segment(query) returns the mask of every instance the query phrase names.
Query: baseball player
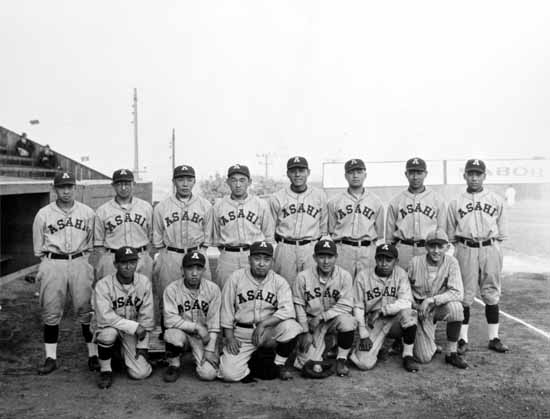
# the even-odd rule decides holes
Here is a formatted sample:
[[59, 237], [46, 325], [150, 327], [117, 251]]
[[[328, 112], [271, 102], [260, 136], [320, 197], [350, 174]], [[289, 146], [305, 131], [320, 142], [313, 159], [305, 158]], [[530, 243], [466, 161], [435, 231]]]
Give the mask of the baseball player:
[[250, 248], [249, 267], [237, 270], [227, 280], [223, 288], [220, 321], [225, 337], [225, 344], [220, 361], [219, 378], [232, 382], [241, 381], [248, 382], [253, 381], [248, 364], [252, 355], [259, 347], [276, 345], [276, 356], [274, 360], [280, 379], [287, 380], [293, 377], [285, 364], [295, 344], [295, 337], [302, 332], [302, 327], [296, 322], [291, 290], [286, 280], [271, 270], [273, 262], [273, 246], [265, 241], [253, 243]]
[[299, 272], [315, 265], [313, 258], [313, 248], [316, 241], [321, 237], [327, 235], [327, 199], [323, 190], [309, 186], [307, 182], [310, 172], [307, 160], [303, 157], [296, 156], [287, 161], [287, 175], [290, 181], [290, 186], [278, 191], [271, 197], [270, 204], [271, 211], [275, 224], [275, 239], [278, 243], [275, 251], [274, 270], [292, 284]]
[[338, 345], [336, 368], [337, 375], [344, 376], [349, 375], [349, 369], [347, 365], [347, 358], [353, 343], [354, 333], [357, 326], [352, 313], [354, 302], [353, 286], [351, 275], [345, 270], [336, 266], [337, 252], [336, 244], [332, 240], [322, 239], [315, 244], [314, 251], [315, 267], [309, 268], [299, 273], [293, 285], [293, 297], [297, 320], [302, 327], [302, 333], [298, 338], [298, 352], [294, 366], [300, 370], [308, 360], [322, 361], [325, 348], [325, 334], [330, 333], [336, 333]]
[[500, 248], [500, 243], [507, 238], [507, 226], [505, 216], [503, 199], [495, 193], [484, 189], [483, 183], [486, 178], [486, 164], [480, 159], [471, 159], [466, 162], [464, 175], [467, 185], [467, 190], [450, 202], [448, 210], [448, 237], [455, 246], [455, 255], [459, 263], [464, 287], [464, 319], [461, 329], [458, 344], [458, 353], [463, 354], [468, 350], [468, 329], [470, 314], [470, 308], [479, 287], [482, 300], [485, 304], [485, 313], [488, 325], [489, 349], [502, 353], [508, 351], [508, 347], [502, 343], [499, 337], [499, 302], [501, 291], [502, 252]]
[[207, 260], [203, 254], [196, 250], [185, 254], [182, 263], [182, 269], [183, 277], [167, 286], [164, 292], [164, 322], [166, 329], [164, 335], [167, 357], [169, 365], [163, 377], [166, 382], [175, 382], [181, 374], [180, 356], [186, 348], [191, 348], [196, 365], [197, 376], [204, 380], [213, 380], [217, 377], [218, 357], [216, 342], [220, 329], [220, 322], [219, 318], [221, 301], [221, 294], [219, 286], [203, 277]]
[[414, 157], [406, 162], [405, 175], [409, 184], [408, 188], [392, 199], [388, 207], [386, 221], [386, 241], [397, 246], [399, 256], [398, 265], [406, 270], [410, 260], [415, 255], [425, 255], [426, 251], [425, 244], [426, 235], [437, 228], [446, 228], [446, 208], [443, 198], [433, 190], [424, 186], [424, 181], [428, 173], [426, 163], [422, 158]]
[[221, 288], [229, 276], [236, 270], [248, 267], [248, 253], [251, 243], [261, 241], [273, 242], [274, 229], [273, 220], [269, 211], [268, 203], [264, 200], [247, 192], [251, 181], [249, 168], [244, 165], [236, 164], [228, 168], [227, 183], [231, 191], [230, 196], [225, 197], [214, 205], [214, 215], [213, 242], [220, 250], [217, 269], [217, 282]]
[[377, 240], [383, 239], [384, 231], [384, 213], [382, 203], [378, 196], [363, 187], [366, 176], [366, 168], [364, 162], [360, 159], [351, 159], [345, 163], [345, 177], [348, 183], [348, 190], [332, 198], [328, 203], [328, 231], [338, 246], [338, 258], [337, 263], [355, 278], [359, 271], [374, 265], [374, 254]]
[[416, 372], [419, 368], [413, 357], [413, 350], [417, 326], [417, 312], [411, 308], [412, 300], [411, 290], [407, 274], [403, 269], [396, 265], [398, 254], [396, 247], [390, 244], [381, 244], [376, 248], [375, 257], [376, 266], [360, 272], [355, 280], [355, 301], [354, 314], [358, 322], [360, 339], [355, 350], [350, 356], [350, 360], [361, 370], [368, 370], [375, 366], [379, 352], [387, 335], [396, 338], [403, 338], [403, 364], [405, 369], [410, 372]]
[[41, 259], [37, 277], [41, 284], [39, 299], [41, 310], [46, 357], [45, 363], [37, 370], [40, 375], [49, 374], [57, 368], [57, 346], [59, 331], [59, 324], [62, 318], [68, 291], [71, 295], [74, 309], [82, 328], [82, 332], [88, 348], [88, 366], [91, 371], [99, 369], [96, 344], [92, 343], [92, 334], [90, 330], [91, 308], [90, 303], [93, 279], [93, 269], [88, 260], [89, 252], [93, 247], [94, 212], [91, 208], [74, 200], [76, 180], [74, 176], [67, 172], [60, 172], [55, 176], [53, 185], [57, 200], [38, 210], [33, 223], [33, 240], [34, 254]]
[[129, 169], [120, 169], [113, 172], [112, 185], [116, 195], [113, 199], [100, 206], [96, 212], [94, 235], [94, 247], [101, 249], [97, 269], [97, 280], [107, 275], [115, 272], [114, 254], [117, 249], [123, 246], [130, 246], [138, 250], [140, 254], [137, 271], [151, 279], [153, 262], [148, 250], [152, 237], [152, 220], [153, 210], [151, 204], [139, 198], [133, 196], [134, 182], [134, 175]]
[[152, 373], [152, 368], [148, 361], [149, 333], [154, 329], [154, 305], [151, 281], [146, 276], [136, 272], [140, 253], [132, 247], [122, 246], [115, 253], [114, 264], [117, 272], [108, 275], [98, 281], [94, 288], [92, 304], [94, 309], [93, 321], [95, 340], [98, 344], [100, 369], [98, 387], [103, 389], [111, 387], [112, 381], [111, 359], [115, 341], [120, 338], [122, 354], [129, 376], [134, 379], [145, 379]]
[[437, 228], [426, 236], [426, 244], [427, 254], [412, 257], [408, 270], [408, 275], [414, 300], [412, 305], [418, 314], [418, 320], [414, 348], [414, 355], [417, 360], [423, 363], [430, 362], [436, 352], [435, 335], [436, 321], [446, 320], [447, 346], [446, 362], [458, 368], [465, 369], [468, 365], [461, 355], [457, 354], [457, 343], [463, 317], [463, 310], [461, 302], [463, 297], [463, 289], [459, 266], [457, 260], [452, 256], [445, 254], [449, 246], [448, 236], [443, 229]]

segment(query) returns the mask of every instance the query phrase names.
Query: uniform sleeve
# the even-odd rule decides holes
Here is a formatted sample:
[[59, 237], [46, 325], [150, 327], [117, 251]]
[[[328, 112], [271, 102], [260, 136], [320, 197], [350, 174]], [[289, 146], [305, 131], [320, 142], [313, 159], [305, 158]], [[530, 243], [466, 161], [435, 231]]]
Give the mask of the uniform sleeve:
[[42, 212], [39, 211], [34, 219], [33, 226], [33, 247], [35, 256], [40, 257], [44, 255], [43, 247], [44, 243], [44, 226], [45, 222], [42, 216]]
[[167, 286], [163, 294], [163, 303], [164, 325], [167, 328], [176, 328], [184, 331], [185, 332], [191, 333], [195, 331], [196, 326], [195, 322], [185, 319], [180, 315], [178, 307], [178, 300], [177, 283], [173, 282]]
[[437, 198], [437, 208], [438, 212], [437, 217], [437, 227], [442, 229], [445, 231], [447, 228], [447, 218], [448, 216], [447, 211], [447, 207], [442, 197], [438, 195]]
[[146, 214], [147, 218], [149, 221], [147, 228], [147, 236], [150, 244], [151, 243], [153, 242], [153, 208], [148, 202], [147, 204], [147, 209]]
[[274, 234], [275, 226], [274, 220], [270, 211], [269, 204], [268, 202], [260, 198], [261, 199], [261, 203], [263, 210], [263, 214], [262, 231], [266, 241], [270, 243], [274, 243], [275, 242], [274, 238]]
[[212, 246], [216, 246], [220, 245], [221, 235], [220, 230], [220, 226], [218, 218], [218, 207], [219, 203], [213, 207], [212, 214], [212, 218], [213, 226], [211, 232], [212, 230]]
[[273, 314], [273, 316], [278, 318], [281, 320], [294, 319], [296, 316], [293, 302], [292, 293], [290, 287], [285, 279], [281, 277], [278, 285], [277, 296], [277, 310]]
[[109, 296], [109, 291], [105, 281], [100, 280], [96, 285], [92, 297], [94, 299], [93, 306], [95, 310], [97, 321], [99, 327], [112, 327], [118, 330], [131, 335], [135, 334], [139, 324], [137, 321], [130, 320], [118, 315], [111, 305], [113, 304]]
[[223, 287], [221, 294], [220, 324], [222, 328], [232, 329], [234, 328], [235, 312], [235, 305], [236, 287], [238, 280], [238, 271], [232, 274], [227, 280]]
[[458, 222], [456, 216], [457, 200], [452, 200], [449, 205], [447, 212], [447, 219], [446, 221], [447, 225], [446, 230], [447, 228], [447, 234], [451, 242], [454, 243], [456, 240], [455, 233], [456, 235], [456, 229]]
[[385, 239], [386, 243], [392, 243], [395, 241], [394, 234], [396, 227], [396, 223], [397, 217], [396, 210], [397, 208], [393, 200], [388, 206], [386, 220], [386, 224]]
[[205, 239], [204, 244], [206, 246], [212, 246], [213, 244], [213, 219], [214, 221], [213, 214], [213, 209], [212, 205], [209, 204], [204, 217], [204, 226], [203, 224], [204, 231], [204, 235]]
[[149, 348], [150, 332], [154, 329], [155, 325], [154, 316], [154, 307], [152, 289], [151, 281], [146, 277], [145, 286], [145, 292], [143, 298], [144, 300], [142, 305], [139, 310], [138, 319], [139, 324], [148, 332], [143, 340], [137, 340], [136, 348]]
[[90, 209], [90, 212], [88, 218], [89, 227], [87, 231], [85, 250], [92, 251], [94, 246], [94, 238], [95, 222], [95, 218], [96, 216], [94, 211]]
[[104, 225], [100, 217], [101, 213], [101, 209], [100, 211], [99, 209], [95, 216], [94, 225], [94, 246], [104, 246], [105, 238], [105, 230]]
[[327, 203], [327, 227], [328, 233], [332, 238], [335, 234], [335, 231], [337, 223], [336, 212], [336, 203], [334, 198]]
[[298, 323], [301, 325], [304, 332], [308, 332], [309, 330], [305, 308], [306, 303], [304, 299], [305, 282], [305, 278], [302, 271], [298, 275], [292, 286], [292, 290], [294, 306]]
[[356, 320], [358, 324], [359, 333], [361, 340], [369, 336], [369, 333], [365, 323], [365, 305], [363, 300], [364, 298], [363, 281], [359, 278], [363, 275], [360, 272], [353, 285], [354, 293], [354, 302], [353, 313]]
[[411, 308], [412, 304], [412, 295], [409, 280], [407, 276], [404, 272], [399, 272], [399, 280], [397, 294], [397, 298], [393, 303], [387, 304], [382, 307], [381, 311], [384, 316], [388, 316], [394, 315], [398, 313], [404, 309]]
[[375, 218], [374, 225], [377, 235], [377, 240], [385, 239], [384, 238], [384, 231], [385, 227], [384, 222], [384, 209], [383, 204], [379, 201], [379, 205]]
[[164, 206], [160, 203], [156, 205], [153, 211], [153, 239], [152, 243], [155, 248], [162, 248], [165, 244], [163, 240], [164, 232], [165, 226], [164, 228], [164, 223], [162, 217], [162, 207]]
[[278, 215], [280, 208], [280, 206], [278, 198], [276, 194], [274, 194], [270, 197], [269, 202], [269, 206], [272, 218], [274, 220], [275, 230], [276, 228], [277, 221], [278, 219]]
[[508, 239], [508, 231], [507, 214], [505, 208], [503, 201], [500, 202], [499, 215], [497, 221], [498, 230], [497, 240], [502, 241]]
[[328, 214], [327, 197], [324, 191], [321, 191], [321, 208], [320, 229], [320, 233], [321, 237], [326, 236], [328, 233]]
[[324, 312], [322, 316], [325, 321], [328, 321], [336, 317], [341, 314], [352, 314], [353, 309], [354, 305], [353, 288], [351, 275], [347, 271], [341, 270], [341, 283], [340, 296], [335, 304], [329, 309]]
[[220, 319], [221, 297], [221, 292], [219, 288], [216, 284], [212, 283], [211, 292], [212, 290], [212, 298], [209, 304], [209, 306], [206, 320], [207, 326], [209, 332], [220, 332]]
[[[440, 294], [434, 296], [434, 300], [436, 307], [447, 303], [451, 301], [462, 301], [464, 292], [463, 291], [463, 285], [461, 276], [460, 269], [458, 262], [453, 256], [449, 261], [449, 265], [447, 283], [446, 290]], [[433, 291], [438, 292], [437, 289]]]

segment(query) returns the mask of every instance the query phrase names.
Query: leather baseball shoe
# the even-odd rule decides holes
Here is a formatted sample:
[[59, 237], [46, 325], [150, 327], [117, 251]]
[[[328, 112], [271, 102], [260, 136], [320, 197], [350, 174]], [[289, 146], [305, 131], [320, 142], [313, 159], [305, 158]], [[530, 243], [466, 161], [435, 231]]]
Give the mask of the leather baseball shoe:
[[463, 339], [459, 339], [458, 342], [457, 352], [459, 355], [463, 355], [469, 350], [468, 343]]
[[462, 369], [466, 369], [468, 366], [467, 362], [462, 358], [462, 356], [455, 352], [445, 356], [445, 362], [450, 364], [458, 368]]
[[349, 374], [349, 368], [347, 365], [347, 360], [343, 358], [338, 358], [336, 361], [336, 375], [341, 376], [348, 376]]
[[170, 365], [164, 372], [163, 376], [163, 380], [166, 382], [174, 382], [178, 379], [181, 374], [181, 367], [178, 367]]
[[90, 371], [98, 371], [100, 370], [100, 366], [98, 356], [95, 356], [95, 355], [88, 358], [88, 367]]
[[99, 379], [97, 384], [100, 389], [105, 389], [111, 387], [112, 383], [112, 371], [102, 371], [101, 373], [100, 371]]
[[279, 378], [282, 380], [288, 380], [293, 378], [290, 368], [285, 365], [277, 365], [278, 373]]
[[54, 371], [57, 367], [56, 360], [52, 358], [48, 357], [45, 361], [44, 365], [38, 368], [38, 374], [41, 375], [46, 375]]
[[412, 356], [408, 355], [403, 358], [403, 365], [405, 369], [409, 372], [416, 372], [419, 370], [419, 366]]
[[510, 349], [504, 344], [503, 344], [499, 338], [495, 338], [491, 340], [490, 339], [488, 346], [489, 349], [500, 353], [504, 353], [508, 351]]

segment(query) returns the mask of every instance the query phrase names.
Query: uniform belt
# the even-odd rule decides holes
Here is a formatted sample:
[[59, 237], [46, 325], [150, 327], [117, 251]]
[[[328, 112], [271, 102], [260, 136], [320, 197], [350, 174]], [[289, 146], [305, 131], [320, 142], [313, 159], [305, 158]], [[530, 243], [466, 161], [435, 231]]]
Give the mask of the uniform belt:
[[250, 246], [248, 245], [244, 245], [240, 246], [222, 246], [222, 249], [226, 251], [232, 252], [236, 252], [245, 251], [249, 250]]
[[256, 328], [255, 327], [255, 324], [250, 324], [237, 322], [235, 325], [237, 327], [252, 329]]
[[316, 240], [314, 239], [287, 239], [281, 236], [276, 236], [275, 238], [277, 242], [282, 242], [288, 244], [297, 245], [299, 246], [311, 243], [312, 242]]
[[85, 253], [81, 252], [70, 254], [61, 254], [49, 252], [46, 254], [49, 259], [55, 259], [70, 260], [75, 259], [84, 255], [84, 254]]
[[334, 241], [337, 243], [341, 243], [357, 247], [364, 246], [368, 246], [372, 244], [373, 242], [374, 241], [366, 240], [360, 241], [356, 240], [342, 239]]
[[468, 247], [477, 248], [488, 246], [492, 245], [494, 243], [494, 239], [492, 238], [490, 239], [477, 241], [460, 237], [457, 237], [457, 241], [458, 241], [468, 246]]
[[425, 244], [425, 240], [421, 240], [405, 239], [399, 239], [399, 243], [400, 243], [411, 246], [418, 247], [425, 247], [426, 243]]
[[[141, 246], [143, 247], [135, 248], [137, 252], [142, 252], [147, 250], [147, 246]], [[115, 249], [110, 248], [106, 248], [106, 250], [112, 253], [116, 253], [117, 250]]]
[[183, 253], [184, 254], [188, 252], [197, 250], [201, 247], [199, 246], [198, 246], [187, 248], [177, 248], [168, 246], [167, 249], [167, 250], [179, 253]]

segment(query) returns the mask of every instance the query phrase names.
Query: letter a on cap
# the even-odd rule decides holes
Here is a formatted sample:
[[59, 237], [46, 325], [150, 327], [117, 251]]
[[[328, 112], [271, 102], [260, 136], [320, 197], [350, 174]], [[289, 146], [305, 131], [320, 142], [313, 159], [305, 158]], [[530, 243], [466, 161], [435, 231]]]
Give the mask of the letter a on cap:
[[199, 259], [198, 253], [193, 253], [192, 257], [190, 258], [195, 259]]
[[352, 166], [353, 165], [357, 164], [357, 162], [354, 158], [351, 162]]
[[267, 247], [267, 245], [265, 241], [263, 241], [261, 242], [259, 247]]
[[295, 157], [294, 160], [295, 163], [300, 163], [300, 158], [299, 157]]
[[386, 244], [381, 248], [384, 250], [388, 250], [388, 245]]
[[186, 171], [189, 169], [185, 166], [182, 166], [181, 169], [182, 171]]
[[240, 165], [239, 164], [235, 164], [233, 167], [233, 169], [240, 169]]
[[63, 179], [67, 179], [70, 178], [69, 174], [65, 172], [64, 172], [62, 176]]
[[476, 159], [472, 164], [478, 166], [480, 165], [479, 160]]
[[330, 243], [327, 241], [326, 240], [323, 246], [325, 248], [330, 248]]
[[125, 254], [128, 254], [126, 255], [130, 254], [130, 255], [132, 254], [132, 250], [129, 248], [128, 247], [125, 251]]
[[414, 158], [413, 163], [414, 164], [416, 165], [420, 163], [419, 162], [417, 158]]
[[120, 172], [121, 175], [126, 175], [127, 173], [125, 169], [122, 169]]

